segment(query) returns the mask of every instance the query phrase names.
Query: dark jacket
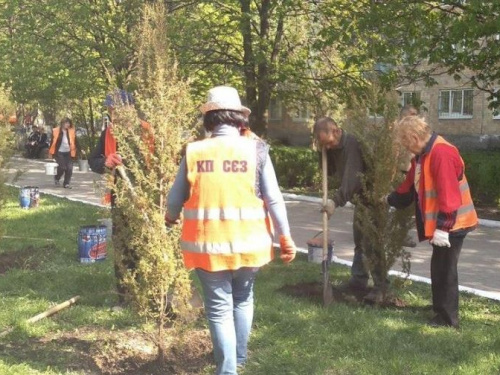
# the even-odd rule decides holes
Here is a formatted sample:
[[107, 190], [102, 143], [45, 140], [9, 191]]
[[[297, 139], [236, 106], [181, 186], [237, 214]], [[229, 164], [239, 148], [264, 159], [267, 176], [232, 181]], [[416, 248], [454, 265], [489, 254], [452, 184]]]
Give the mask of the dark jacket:
[[93, 149], [88, 158], [89, 165], [92, 171], [99, 174], [105, 174], [105, 159], [106, 161], [105, 152], [105, 129], [101, 134], [98, 142], [95, 148]]
[[329, 176], [337, 175], [340, 179], [340, 187], [334, 192], [333, 200], [336, 206], [344, 206], [348, 201], [352, 201], [355, 195], [362, 195], [362, 188], [361, 175], [365, 173], [366, 167], [363, 158], [361, 146], [357, 139], [352, 135], [343, 130], [339, 145], [335, 148], [327, 150], [328, 172]]

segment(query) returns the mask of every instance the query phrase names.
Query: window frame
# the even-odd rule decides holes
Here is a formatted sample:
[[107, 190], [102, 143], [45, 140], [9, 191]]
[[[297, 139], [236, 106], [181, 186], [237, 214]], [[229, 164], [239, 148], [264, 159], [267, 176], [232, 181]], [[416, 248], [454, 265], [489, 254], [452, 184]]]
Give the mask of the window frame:
[[[283, 108], [282, 103], [278, 98], [274, 98], [270, 100], [269, 105], [269, 120], [272, 121], [279, 121], [283, 119]], [[278, 117], [273, 116], [273, 112], [271, 109], [272, 107], [276, 108], [274, 112], [277, 112]]]
[[[474, 116], [473, 106], [474, 104], [474, 89], [470, 88], [466, 88], [462, 89], [440, 89], [438, 99], [438, 119], [472, 119]], [[472, 97], [471, 114], [464, 114], [465, 96], [465, 92], [471, 92]], [[461, 92], [461, 112], [453, 112], [454, 103], [454, 99], [457, 97], [453, 95], [453, 92], [458, 93], [456, 92]], [[447, 92], [449, 96], [448, 101], [448, 111], [446, 112], [442, 111], [441, 107], [442, 103], [442, 96], [444, 92]]]

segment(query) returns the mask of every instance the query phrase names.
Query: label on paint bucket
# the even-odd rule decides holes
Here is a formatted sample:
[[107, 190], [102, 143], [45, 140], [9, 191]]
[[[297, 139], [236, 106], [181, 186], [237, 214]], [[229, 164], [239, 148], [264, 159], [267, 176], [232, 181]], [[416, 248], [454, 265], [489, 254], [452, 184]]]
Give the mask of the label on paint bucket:
[[101, 225], [97, 226], [87, 226], [80, 228], [78, 236], [78, 247], [80, 263], [92, 263], [106, 259], [107, 255], [107, 245], [106, 240], [107, 234], [107, 230], [106, 226]]

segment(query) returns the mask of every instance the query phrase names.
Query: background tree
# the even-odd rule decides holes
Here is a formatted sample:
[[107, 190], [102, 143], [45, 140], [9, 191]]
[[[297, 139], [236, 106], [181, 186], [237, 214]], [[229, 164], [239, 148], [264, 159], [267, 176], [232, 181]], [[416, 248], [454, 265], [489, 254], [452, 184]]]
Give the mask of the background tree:
[[[402, 85], [422, 81], [428, 85], [434, 85], [438, 75], [450, 75], [465, 85], [469, 85], [490, 93], [490, 106], [498, 106], [498, 94], [495, 89], [500, 83], [500, 70], [497, 63], [500, 57], [500, 36], [497, 17], [500, 13], [500, 3], [493, 0], [484, 1], [480, 0], [457, 1], [453, 0], [433, 1], [420, 0], [408, 2], [369, 0], [353, 2], [343, 2], [328, 0], [322, 3], [320, 14], [333, 22], [325, 22], [320, 33], [323, 37], [321, 45], [325, 46], [338, 45], [341, 58], [346, 67], [356, 67], [363, 70], [378, 70], [384, 73], [380, 83], [393, 88]], [[351, 41], [350, 45], [341, 41]]]
[[228, 84], [236, 87], [245, 93], [244, 97], [252, 112], [250, 122], [254, 131], [261, 135], [266, 133], [268, 120], [266, 114], [271, 98], [277, 97], [288, 102], [291, 107], [306, 107], [309, 100], [318, 97], [314, 84], [319, 81], [311, 75], [311, 70], [317, 73], [322, 70], [320, 55], [313, 55], [310, 48], [315, 32], [314, 16], [316, 7], [315, 1], [282, 0], [278, 1], [260, 0], [200, 1], [191, 1], [191, 6], [179, 8], [174, 7], [178, 2], [168, 2], [172, 7], [171, 22], [176, 26], [172, 30], [171, 39], [184, 73], [192, 77], [195, 96], [205, 95], [208, 88], [220, 84]]
[[[140, 314], [156, 322], [157, 332], [156, 340], [159, 350], [159, 360], [164, 361], [166, 352], [164, 332], [165, 324], [170, 319], [166, 314], [166, 294], [172, 297], [174, 312], [186, 315], [187, 301], [191, 294], [188, 272], [184, 267], [179, 246], [179, 228], [165, 230], [165, 200], [177, 172], [182, 147], [189, 137], [194, 126], [194, 107], [190, 97], [188, 83], [179, 77], [177, 63], [171, 55], [167, 36], [166, 11], [163, 5], [146, 5], [138, 35], [138, 68], [134, 77], [136, 86], [136, 109], [129, 106], [118, 106], [113, 128], [120, 147], [120, 153], [126, 161], [127, 173], [133, 177], [133, 189], [123, 180], [119, 180], [117, 206], [122, 214], [116, 216], [118, 225], [126, 225], [129, 231], [121, 231], [124, 238], [120, 238], [115, 247], [115, 256], [122, 257], [121, 246], [130, 246], [137, 250], [138, 259], [132, 259], [136, 264], [135, 270], [123, 269], [128, 288], [131, 292], [134, 306]], [[147, 120], [149, 126], [139, 125], [139, 117]]]
[[26, 1], [14, 0], [5, 4], [0, 10], [0, 51], [7, 57], [0, 78], [11, 90], [14, 100], [19, 103], [38, 102], [49, 124], [55, 124], [55, 117], [59, 110], [64, 109], [65, 100], [77, 99], [86, 104], [88, 98], [102, 98], [103, 94], [112, 83], [118, 82], [119, 87], [126, 87], [130, 82], [132, 73], [135, 68], [135, 49], [132, 30], [139, 20], [142, 0], [129, 0], [118, 2], [106, 0], [75, 2], [68, 2], [56, 0], [39, 1], [31, 0]]

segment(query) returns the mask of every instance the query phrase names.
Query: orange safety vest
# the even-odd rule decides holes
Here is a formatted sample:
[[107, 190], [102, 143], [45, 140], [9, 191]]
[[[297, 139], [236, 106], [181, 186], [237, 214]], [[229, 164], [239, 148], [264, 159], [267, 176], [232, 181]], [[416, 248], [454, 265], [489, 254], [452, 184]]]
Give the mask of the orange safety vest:
[[[422, 211], [424, 218], [425, 238], [432, 238], [437, 225], [437, 218], [439, 210], [438, 198], [434, 180], [431, 173], [432, 149], [438, 144], [446, 144], [454, 148], [456, 148], [440, 136], [438, 136], [435, 141], [430, 152], [423, 162], [422, 168], [423, 184], [424, 189], [422, 199], [420, 198]], [[459, 183], [459, 187], [461, 194], [461, 198], [462, 202], [457, 211], [457, 215], [455, 223], [451, 230], [454, 231], [461, 229], [470, 228], [477, 226], [478, 222], [477, 216], [471, 196], [468, 183], [464, 173]], [[461, 158], [463, 167], [464, 163]]]
[[[76, 132], [74, 128], [69, 128], [68, 127], [67, 132], [69, 139], [68, 139], [70, 147], [70, 153], [71, 157], [76, 157]], [[55, 127], [57, 128], [53, 128], [52, 133], [53, 134], [52, 139], [52, 143], [49, 152], [52, 156], [53, 155], [58, 151], [54, 148], [56, 148], [56, 144], [60, 133], [60, 127]]]
[[257, 157], [257, 141], [242, 137], [215, 137], [188, 144], [186, 154], [187, 176], [190, 187], [190, 197], [184, 204], [181, 244], [185, 266], [189, 268], [200, 268], [208, 271], [235, 270], [241, 267], [260, 267], [273, 259], [272, 231], [263, 199], [256, 196]]

